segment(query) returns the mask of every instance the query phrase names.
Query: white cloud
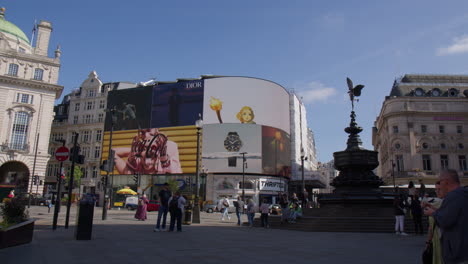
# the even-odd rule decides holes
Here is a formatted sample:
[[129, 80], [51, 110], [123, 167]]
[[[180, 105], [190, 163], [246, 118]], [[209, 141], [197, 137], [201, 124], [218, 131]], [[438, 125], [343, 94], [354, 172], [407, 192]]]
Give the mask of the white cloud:
[[447, 47], [439, 48], [437, 51], [437, 55], [439, 56], [456, 54], [463, 53], [468, 53], [468, 35], [463, 35], [465, 36], [454, 38], [453, 40], [453, 44]]
[[319, 82], [314, 81], [307, 84], [306, 90], [298, 92], [299, 96], [301, 96], [303, 101], [306, 103], [310, 103], [320, 101], [325, 101], [330, 97], [334, 96], [337, 92], [335, 88], [331, 87], [327, 87], [327, 86]]

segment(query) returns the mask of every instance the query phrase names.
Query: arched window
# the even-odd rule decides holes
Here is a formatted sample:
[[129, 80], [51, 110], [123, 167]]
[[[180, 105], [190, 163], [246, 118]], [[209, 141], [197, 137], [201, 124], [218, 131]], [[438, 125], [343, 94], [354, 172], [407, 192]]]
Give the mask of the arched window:
[[36, 68], [34, 74], [33, 79], [36, 80], [42, 81], [43, 79], [43, 70], [38, 68]]
[[11, 149], [20, 150], [25, 150], [27, 146], [27, 136], [29, 125], [29, 121], [30, 117], [28, 113], [23, 111], [15, 113], [10, 142], [10, 147]]
[[16, 64], [12, 63], [10, 65], [9, 64], [8, 75], [15, 76], [19, 75], [18, 74], [18, 70], [19, 66]]

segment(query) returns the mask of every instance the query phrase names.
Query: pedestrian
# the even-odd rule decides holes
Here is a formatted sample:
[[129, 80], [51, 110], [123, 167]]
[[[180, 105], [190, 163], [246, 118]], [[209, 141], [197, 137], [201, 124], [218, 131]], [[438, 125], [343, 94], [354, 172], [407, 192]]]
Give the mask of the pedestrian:
[[149, 201], [146, 196], [146, 194], [143, 194], [141, 198], [138, 199], [138, 203], [137, 210], [135, 214], [135, 218], [139, 220], [144, 221], [147, 219], [147, 205], [149, 202]]
[[415, 234], [423, 234], [422, 219], [422, 210], [418, 195], [417, 194], [413, 197], [415, 198], [412, 198], [410, 207], [413, 220], [415, 228]]
[[9, 196], [7, 197], [11, 199], [15, 197], [14, 190], [11, 190], [8, 195]]
[[249, 199], [248, 202], [247, 206], [247, 210], [248, 222], [250, 227], [253, 227], [255, 215], [256, 209], [256, 205], [253, 199]]
[[281, 220], [281, 224], [286, 223], [289, 216], [289, 201], [286, 193], [280, 193], [279, 203], [281, 207], [282, 213]]
[[[440, 240], [441, 234], [440, 228], [436, 226], [433, 216], [429, 216], [428, 238], [426, 242], [426, 248], [432, 244], [432, 264], [441, 264], [443, 263], [442, 259], [441, 242]], [[427, 205], [436, 209], [440, 208], [440, 207], [445, 196], [440, 187], [440, 182], [438, 181], [435, 185], [435, 190], [437, 198], [428, 199], [421, 204], [424, 209]]]
[[226, 196], [222, 201], [222, 210], [221, 222], [222, 220], [223, 222], [225, 217], [229, 219], [230, 220], [231, 218], [229, 214], [229, 210], [230, 204], [229, 200]]
[[244, 211], [244, 203], [242, 197], [238, 196], [237, 198], [238, 200], [233, 202], [234, 205], [236, 210], [236, 215], [238, 220], [237, 225], [241, 226], [240, 225], [242, 224], [242, 220], [241, 218]]
[[304, 188], [302, 196], [302, 208], [307, 208], [307, 207], [309, 200], [309, 194], [305, 188]]
[[424, 184], [422, 179], [419, 179], [420, 186], [419, 191], [419, 195], [420, 197], [424, 197], [426, 192], [426, 188], [425, 184]]
[[403, 195], [400, 195], [395, 197], [393, 205], [394, 209], [395, 219], [395, 233], [398, 235], [405, 235], [403, 236], [409, 235], [404, 232], [404, 222], [406, 211], [406, 206]]
[[288, 223], [296, 223], [297, 215], [298, 217], [299, 206], [299, 202], [294, 200], [290, 202], [289, 208], [289, 212]]
[[259, 209], [261, 213], [261, 226], [265, 228], [269, 228], [269, 220], [268, 222], [269, 208], [270, 204], [268, 204], [266, 199], [264, 199]]
[[[157, 232], [162, 230], [164, 231], [166, 227], [166, 222], [168, 210], [168, 204], [169, 200], [172, 196], [172, 192], [169, 189], [169, 185], [168, 183], [164, 183], [162, 188], [159, 192], [159, 198], [160, 206], [158, 212], [158, 216], [156, 225], [153, 232]], [[161, 219], [162, 221], [162, 226], [161, 223]]]
[[468, 189], [461, 186], [457, 171], [449, 169], [441, 172], [439, 178], [441, 191], [446, 194], [446, 195], [439, 209], [437, 209], [431, 206], [426, 206], [424, 212], [425, 215], [433, 217], [437, 226], [441, 229], [442, 237], [441, 238], [443, 263], [450, 264], [468, 263], [468, 206]]
[[186, 203], [186, 199], [185, 198], [181, 196], [179, 191], [176, 191], [173, 196], [169, 199], [168, 203], [170, 216], [170, 221], [169, 232], [173, 232], [174, 230], [175, 225], [177, 224], [177, 231], [180, 232], [182, 231], [182, 216], [184, 211], [184, 207]]
[[416, 189], [413, 181], [409, 181], [408, 188], [408, 194], [410, 197], [414, 197], [414, 196], [416, 193]]

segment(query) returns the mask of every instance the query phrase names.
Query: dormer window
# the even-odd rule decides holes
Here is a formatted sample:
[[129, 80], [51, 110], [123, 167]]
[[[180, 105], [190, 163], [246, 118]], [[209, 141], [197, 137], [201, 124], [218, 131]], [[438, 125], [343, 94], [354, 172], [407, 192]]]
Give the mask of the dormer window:
[[453, 88], [452, 88], [448, 90], [448, 96], [451, 97], [457, 97], [459, 92], [457, 89]]
[[435, 97], [439, 97], [441, 94], [441, 90], [437, 88], [433, 89], [431, 92], [431, 96]]
[[415, 96], [423, 96], [424, 94], [424, 90], [421, 88], [416, 88], [414, 92]]

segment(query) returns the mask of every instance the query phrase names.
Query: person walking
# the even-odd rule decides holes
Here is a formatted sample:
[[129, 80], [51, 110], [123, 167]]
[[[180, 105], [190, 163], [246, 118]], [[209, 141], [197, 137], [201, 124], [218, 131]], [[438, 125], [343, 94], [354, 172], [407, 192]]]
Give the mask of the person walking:
[[230, 220], [231, 218], [229, 214], [229, 210], [230, 204], [229, 200], [226, 196], [222, 201], [222, 207], [223, 213], [222, 211], [221, 221], [225, 221], [224, 220], [225, 217], [229, 219]]
[[422, 210], [418, 195], [417, 194], [413, 197], [415, 198], [412, 198], [410, 208], [414, 224], [415, 228], [415, 234], [423, 234], [422, 219]]
[[173, 232], [174, 230], [175, 225], [177, 224], [177, 231], [180, 232], [182, 231], [182, 216], [184, 211], [184, 207], [186, 203], [186, 199], [185, 198], [181, 196], [179, 191], [178, 191], [174, 193], [174, 195], [169, 199], [168, 203], [169, 205], [170, 221], [169, 232]]
[[138, 204], [136, 213], [135, 214], [135, 218], [139, 220], [144, 221], [147, 219], [147, 205], [149, 202], [150, 201], [146, 198], [146, 194], [143, 194], [138, 200]]
[[302, 208], [308, 208], [309, 196], [309, 194], [306, 189], [304, 189], [302, 195]]
[[242, 199], [242, 197], [238, 196], [238, 200], [233, 202], [234, 205], [236, 210], [236, 215], [238, 220], [237, 225], [239, 225], [239, 227], [242, 223], [242, 219], [241, 219], [244, 209], [244, 203]]
[[401, 195], [395, 197], [393, 205], [394, 209], [395, 219], [395, 233], [398, 235], [405, 235], [403, 236], [409, 235], [404, 232], [404, 222], [406, 211], [406, 206], [405, 204], [403, 195]]
[[468, 206], [468, 188], [461, 187], [461, 185], [458, 174], [456, 170], [449, 169], [440, 173], [439, 179], [442, 192], [446, 194], [445, 198], [442, 203], [439, 209], [437, 209], [432, 206], [426, 206], [424, 210], [424, 214], [433, 217], [437, 226], [441, 229], [442, 233], [441, 238], [443, 263], [448, 264], [461, 264], [468, 263]]
[[416, 194], [416, 189], [413, 181], [409, 181], [408, 188], [408, 194], [411, 198], [415, 196], [414, 195]]
[[[158, 212], [157, 222], [155, 228], [154, 227], [154, 232], [158, 232], [158, 231], [165, 230], [166, 226], [166, 222], [168, 210], [168, 204], [169, 200], [172, 196], [172, 192], [169, 189], [169, 185], [168, 183], [164, 183], [163, 187], [160, 191], [159, 194], [159, 198], [160, 206]], [[161, 223], [161, 219], [162, 221], [162, 226]]]
[[247, 206], [247, 210], [248, 222], [250, 227], [253, 227], [255, 215], [256, 207], [255, 201], [254, 203], [253, 199], [249, 199], [248, 202]]
[[419, 179], [420, 188], [419, 189], [419, 195], [420, 197], [424, 197], [426, 192], [426, 188], [425, 184], [424, 184], [422, 179]]
[[[429, 216], [428, 238], [426, 242], [426, 248], [432, 244], [432, 264], [443, 264], [442, 256], [441, 243], [440, 239], [441, 233], [440, 228], [437, 227], [433, 217]], [[422, 207], [424, 208], [428, 206], [432, 207], [436, 209], [440, 208], [440, 207], [445, 196], [440, 187], [440, 182], [436, 182], [435, 186], [435, 190], [437, 198], [428, 199], [422, 203]]]
[[279, 203], [281, 207], [282, 214], [281, 219], [281, 224], [286, 223], [289, 216], [289, 203], [288, 198], [286, 193], [280, 193], [279, 202]]
[[268, 204], [266, 199], [264, 199], [259, 209], [261, 213], [261, 226], [265, 228], [269, 228], [269, 220], [268, 222], [269, 208], [270, 204]]

